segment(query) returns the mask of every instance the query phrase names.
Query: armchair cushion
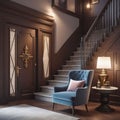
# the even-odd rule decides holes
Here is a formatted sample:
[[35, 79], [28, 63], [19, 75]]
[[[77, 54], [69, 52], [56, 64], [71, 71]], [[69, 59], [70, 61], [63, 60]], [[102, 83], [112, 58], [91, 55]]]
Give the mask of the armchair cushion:
[[64, 92], [59, 92], [56, 94], [55, 92], [53, 95], [54, 97], [59, 99], [63, 100], [67, 99], [65, 100], [69, 100], [73, 97], [76, 97], [76, 92], [70, 91], [62, 91]]
[[67, 89], [67, 91], [74, 91], [79, 87], [83, 87], [85, 83], [85, 80], [81, 80], [77, 81], [79, 80], [75, 81], [77, 80], [70, 79], [70, 81], [69, 85]]
[[68, 85], [64, 86], [58, 86], [60, 87], [56, 86], [54, 88], [54, 92], [59, 92], [66, 91], [68, 87]]
[[55, 101], [55, 103], [61, 103], [61, 104], [70, 106], [73, 105], [73, 101], [72, 103], [73, 99], [75, 99], [76, 95], [76, 92], [72, 91], [65, 91], [61, 92], [53, 93], [53, 101]]

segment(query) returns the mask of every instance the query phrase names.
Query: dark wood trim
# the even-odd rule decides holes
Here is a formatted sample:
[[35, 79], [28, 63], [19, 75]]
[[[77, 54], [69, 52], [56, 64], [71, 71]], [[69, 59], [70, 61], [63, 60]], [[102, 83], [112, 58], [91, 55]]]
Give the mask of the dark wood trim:
[[79, 14], [77, 15], [82, 15], [82, 8], [83, 8], [82, 4], [83, 4], [81, 0], [75, 0], [75, 13]]
[[5, 102], [6, 104], [7, 100], [6, 97], [7, 99], [6, 88], [4, 86], [6, 85], [7, 87], [6, 79], [6, 75], [7, 75], [4, 71], [8, 72], [6, 71], [6, 67], [5, 56], [6, 58], [5, 53], [5, 28], [4, 30], [5, 25], [3, 21], [0, 20], [0, 67], [1, 65], [0, 70], [0, 103], [4, 104]]
[[[9, 14], [13, 14], [11, 15], [22, 17], [24, 19], [29, 19], [29, 21], [34, 21], [32, 22], [40, 23], [51, 26], [53, 25], [53, 21], [54, 21], [53, 17], [45, 14], [43, 13], [41, 13], [37, 11], [32, 9], [16, 3], [15, 2], [5, 1], [0, 1], [0, 11], [2, 11]], [[19, 16], [18, 14], [19, 11]], [[4, 9], [5, 8], [7, 9]]]

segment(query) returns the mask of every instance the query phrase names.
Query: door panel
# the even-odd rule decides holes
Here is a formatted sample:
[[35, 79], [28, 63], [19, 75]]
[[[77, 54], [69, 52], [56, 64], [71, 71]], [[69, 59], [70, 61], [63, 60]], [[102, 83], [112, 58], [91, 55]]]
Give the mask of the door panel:
[[[36, 46], [35, 42], [36, 38], [35, 30], [33, 29], [17, 26], [11, 26], [10, 24], [10, 30], [14, 30], [16, 32], [12, 32], [10, 31], [10, 65], [10, 97], [11, 95], [11, 90], [14, 90], [12, 96], [19, 98], [19, 97], [32, 94], [33, 93], [35, 89], [36, 71], [36, 65], [35, 67], [36, 61]], [[13, 48], [11, 50], [11, 46], [12, 44]], [[13, 65], [13, 67], [12, 69], [11, 65]], [[12, 77], [13, 79], [13, 80], [11, 79]], [[15, 35], [12, 35], [13, 34]], [[12, 56], [14, 57], [11, 57]]]
[[17, 69], [19, 69], [17, 74], [18, 78], [18, 82], [20, 90], [20, 94], [24, 94], [33, 92], [35, 88], [35, 30], [24, 28], [20, 28], [22, 29], [18, 32], [17, 41], [17, 65], [19, 68]]

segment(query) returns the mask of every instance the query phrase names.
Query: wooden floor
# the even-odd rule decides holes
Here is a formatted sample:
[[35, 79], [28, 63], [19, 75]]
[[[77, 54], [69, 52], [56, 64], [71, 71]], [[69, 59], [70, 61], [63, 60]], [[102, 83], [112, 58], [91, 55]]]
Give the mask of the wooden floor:
[[[74, 117], [75, 116], [80, 118], [80, 120], [120, 120], [120, 106], [112, 106], [114, 105], [110, 106], [115, 110], [114, 112], [106, 113], [102, 113], [95, 110], [95, 109], [99, 104], [100, 103], [89, 102], [88, 106], [89, 112], [86, 112], [85, 107], [86, 106], [81, 106], [74, 108], [76, 109]], [[0, 106], [1, 107], [14, 105], [19, 104], [27, 104], [42, 108], [50, 110], [52, 110], [52, 103], [39, 101], [33, 100], [21, 100], [23, 101], [19, 101], [11, 102], [7, 104]], [[55, 110], [53, 111], [69, 115], [71, 115], [71, 109], [69, 107], [61, 105], [55, 105]]]

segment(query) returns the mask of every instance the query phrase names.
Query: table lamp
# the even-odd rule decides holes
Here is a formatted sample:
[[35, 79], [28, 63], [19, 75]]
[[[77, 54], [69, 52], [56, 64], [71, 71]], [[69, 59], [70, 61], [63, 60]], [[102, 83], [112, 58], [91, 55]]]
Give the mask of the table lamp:
[[110, 69], [111, 67], [111, 61], [110, 57], [106, 57], [102, 56], [104, 57], [98, 57], [97, 60], [97, 67], [95, 68], [100, 69], [102, 69], [101, 73], [97, 76], [99, 76], [99, 81], [100, 79], [101, 86], [105, 86], [106, 84], [109, 85], [110, 84], [108, 80], [108, 75], [106, 69]]

